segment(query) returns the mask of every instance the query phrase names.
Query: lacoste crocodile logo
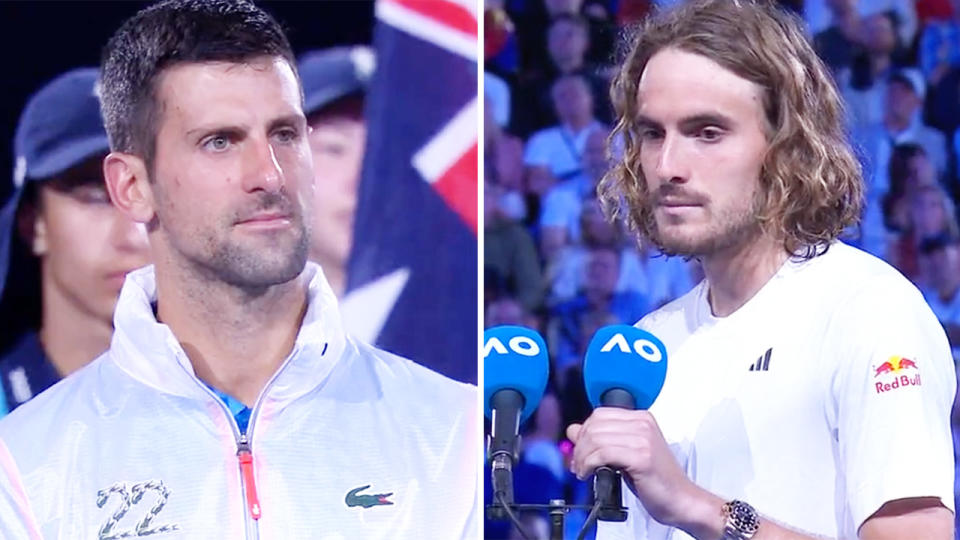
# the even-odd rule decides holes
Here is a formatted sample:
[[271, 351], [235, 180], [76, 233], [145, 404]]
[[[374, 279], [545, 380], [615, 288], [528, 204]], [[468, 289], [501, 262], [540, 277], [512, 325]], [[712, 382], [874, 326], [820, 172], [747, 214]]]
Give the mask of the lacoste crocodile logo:
[[345, 502], [348, 507], [354, 507], [359, 506], [365, 508], [381, 505], [394, 505], [392, 501], [386, 499], [394, 494], [393, 493], [373, 494], [359, 494], [359, 492], [368, 489], [371, 485], [366, 485], [350, 490], [345, 497]]

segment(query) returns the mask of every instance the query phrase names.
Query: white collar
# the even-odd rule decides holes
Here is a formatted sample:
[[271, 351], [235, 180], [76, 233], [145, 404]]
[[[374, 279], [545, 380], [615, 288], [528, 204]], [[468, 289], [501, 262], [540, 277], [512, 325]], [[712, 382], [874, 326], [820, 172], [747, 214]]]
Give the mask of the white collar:
[[[157, 300], [156, 278], [154, 268], [151, 264], [128, 274], [121, 291], [114, 314], [114, 330], [109, 355], [120, 368], [139, 381], [160, 391], [186, 397], [209, 399], [209, 394], [196, 376], [187, 356], [168, 326], [157, 321], [152, 306]], [[272, 400], [291, 400], [310, 391], [323, 381], [344, 351], [346, 341], [335, 296], [318, 265], [308, 262], [301, 277], [308, 280], [308, 306], [289, 359], [269, 386], [268, 397]]]

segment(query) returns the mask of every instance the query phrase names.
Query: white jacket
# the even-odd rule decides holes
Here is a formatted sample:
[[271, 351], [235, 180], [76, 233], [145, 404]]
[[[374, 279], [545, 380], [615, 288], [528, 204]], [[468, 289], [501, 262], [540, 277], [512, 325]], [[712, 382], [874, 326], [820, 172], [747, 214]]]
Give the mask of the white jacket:
[[[475, 538], [478, 533], [478, 466], [480, 450], [476, 387], [449, 380], [417, 364], [353, 340], [343, 332], [335, 298], [317, 265], [309, 264], [304, 274], [309, 280], [309, 306], [292, 352], [261, 394], [251, 416], [248, 441], [242, 440], [235, 420], [220, 400], [196, 377], [185, 353], [167, 326], [156, 322], [151, 305], [157, 294], [152, 266], [136, 271], [127, 278], [115, 311], [115, 331], [109, 351], [0, 421], [0, 538], [105, 539], [138, 536], [166, 539], [442, 539]], [[244, 482], [239, 461], [250, 456], [254, 487]], [[237, 452], [246, 442], [252, 453]]]

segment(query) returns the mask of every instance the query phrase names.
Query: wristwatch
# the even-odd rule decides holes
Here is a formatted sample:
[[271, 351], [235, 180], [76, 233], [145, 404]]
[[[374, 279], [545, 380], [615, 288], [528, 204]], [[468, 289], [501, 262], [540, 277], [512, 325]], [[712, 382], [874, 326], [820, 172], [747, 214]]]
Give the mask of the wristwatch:
[[747, 540], [751, 539], [759, 528], [759, 518], [758, 514], [754, 508], [745, 502], [737, 500], [733, 500], [724, 504], [721, 510], [725, 520], [723, 534], [720, 540]]

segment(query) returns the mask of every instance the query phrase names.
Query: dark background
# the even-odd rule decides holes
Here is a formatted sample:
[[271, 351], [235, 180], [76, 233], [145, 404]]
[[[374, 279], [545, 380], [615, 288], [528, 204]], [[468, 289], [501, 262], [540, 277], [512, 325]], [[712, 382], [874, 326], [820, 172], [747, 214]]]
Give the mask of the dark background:
[[[57, 75], [75, 67], [98, 65], [102, 48], [121, 22], [152, 2], [138, 1], [14, 1], [0, 0], [0, 119], [0, 199], [5, 200], [12, 188], [13, 153], [13, 137], [19, 115], [30, 94]], [[262, 1], [256, 3], [274, 16], [285, 29], [297, 56], [308, 50], [344, 44], [371, 43], [373, 20], [373, 2], [365, 0], [327, 0], [323, 1]]]

